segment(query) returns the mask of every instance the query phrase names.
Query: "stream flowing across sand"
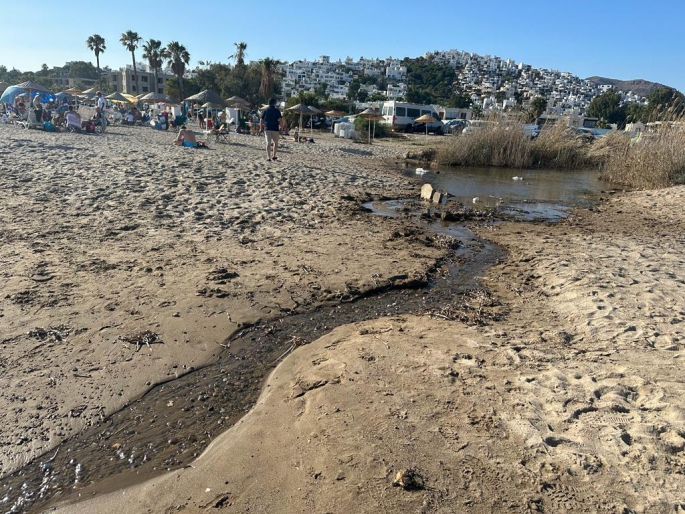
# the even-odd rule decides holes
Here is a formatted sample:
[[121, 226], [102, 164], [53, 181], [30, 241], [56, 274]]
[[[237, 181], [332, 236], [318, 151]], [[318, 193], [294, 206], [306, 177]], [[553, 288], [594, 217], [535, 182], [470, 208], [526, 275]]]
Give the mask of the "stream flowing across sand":
[[[337, 326], [391, 315], [429, 312], [451, 302], [457, 296], [479, 288], [478, 278], [490, 266], [504, 258], [504, 253], [497, 247], [476, 237], [461, 225], [416, 222], [417, 230], [437, 233], [460, 242], [453, 254], [432, 271], [429, 279], [401, 289], [381, 288], [353, 301], [323, 307], [244, 328], [228, 342], [215, 363], [185, 373], [153, 388], [143, 396], [89, 429], [64, 442], [55, 450], [0, 481], [2, 503], [7, 512], [20, 512], [50, 505], [54, 501], [117, 489], [173, 469], [189, 465], [219, 433], [223, 432], [250, 409], [258, 397], [264, 378], [294, 345], [311, 342]], [[455, 176], [446, 171], [433, 172], [423, 175], [423, 180], [467, 198], [503, 198], [531, 206], [540, 204], [546, 206], [535, 210], [535, 218], [558, 219], [575, 200], [589, 206], [589, 191], [594, 194], [603, 184], [576, 180], [579, 175], [565, 175], [582, 186], [567, 188], [565, 194], [550, 199], [544, 191], [552, 191], [555, 187], [535, 188], [509, 178], [482, 171]], [[393, 215], [398, 202], [368, 204], [376, 214]], [[493, 190], [483, 182], [488, 175], [491, 179]], [[528, 189], [528, 196], [515, 189]], [[527, 183], [534, 179], [527, 172]], [[415, 169], [405, 169], [404, 173], [413, 173]]]

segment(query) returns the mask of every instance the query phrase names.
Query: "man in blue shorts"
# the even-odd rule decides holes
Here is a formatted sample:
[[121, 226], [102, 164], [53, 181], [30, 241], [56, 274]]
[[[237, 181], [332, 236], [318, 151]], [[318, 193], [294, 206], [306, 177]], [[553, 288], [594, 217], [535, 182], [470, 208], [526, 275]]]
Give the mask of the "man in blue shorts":
[[276, 103], [276, 98], [271, 98], [268, 103], [269, 106], [264, 110], [261, 116], [261, 127], [264, 131], [266, 142], [266, 148], [267, 158], [269, 161], [273, 161], [277, 160], [277, 155], [279, 136], [279, 126], [282, 115], [279, 109], [275, 107]]

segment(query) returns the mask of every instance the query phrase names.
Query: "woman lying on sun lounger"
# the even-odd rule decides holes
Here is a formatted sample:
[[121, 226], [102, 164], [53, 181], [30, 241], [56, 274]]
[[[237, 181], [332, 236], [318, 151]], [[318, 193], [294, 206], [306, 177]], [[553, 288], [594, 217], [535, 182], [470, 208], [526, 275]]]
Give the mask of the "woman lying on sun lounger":
[[193, 131], [187, 129], [186, 125], [182, 125], [177, 137], [174, 141], [174, 145], [195, 148], [207, 148], [206, 143], [197, 141], [193, 132]]

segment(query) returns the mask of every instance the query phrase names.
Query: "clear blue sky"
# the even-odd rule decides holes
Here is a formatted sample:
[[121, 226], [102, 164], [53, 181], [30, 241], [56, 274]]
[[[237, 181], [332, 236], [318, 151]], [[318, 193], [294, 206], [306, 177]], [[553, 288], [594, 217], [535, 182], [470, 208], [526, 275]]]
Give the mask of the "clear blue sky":
[[247, 61], [270, 57], [282, 60], [315, 59], [320, 55], [329, 55], [332, 60], [365, 57], [417, 57], [428, 51], [456, 49], [513, 59], [537, 67], [568, 71], [583, 78], [596, 75], [625, 80], [639, 78], [662, 83], [685, 92], [685, 43], [682, 36], [685, 13], [685, 0], [577, 0], [572, 2], [556, 0], [492, 0], [486, 3], [470, 0], [421, 1], [399, 0], [326, 0], [293, 2], [266, 0], [183, 0], [123, 0], [92, 2], [69, 0], [41, 0], [25, 2], [3, 0], [0, 36], [0, 64], [23, 71], [37, 71], [44, 62], [51, 67], [73, 60], [96, 61], [85, 45], [86, 38], [96, 32], [105, 38], [107, 49], [101, 57], [101, 65], [117, 68], [130, 63], [130, 55], [118, 41], [122, 31], [133, 30], [145, 39], [154, 38], [166, 43], [175, 39], [186, 46], [191, 56], [191, 68], [200, 60], [226, 63], [235, 42], [247, 42]]

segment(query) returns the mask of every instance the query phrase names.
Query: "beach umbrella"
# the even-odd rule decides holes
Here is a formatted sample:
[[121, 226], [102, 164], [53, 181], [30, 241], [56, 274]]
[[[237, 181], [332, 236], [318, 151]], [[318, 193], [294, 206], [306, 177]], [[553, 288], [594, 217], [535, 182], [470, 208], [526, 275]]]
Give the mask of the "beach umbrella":
[[82, 92], [81, 95], [93, 95], [98, 91], [97, 87], [92, 87]]
[[420, 123], [425, 123], [426, 131], [426, 138], [427, 140], [428, 132], [428, 123], [439, 121], [429, 113], [423, 115], [418, 118], [414, 119], [415, 122]]
[[313, 123], [314, 125], [313, 119], [313, 115], [319, 114], [323, 112], [319, 109], [313, 106], [308, 106], [311, 112], [310, 119], [310, 132], [313, 132]]
[[16, 97], [23, 93], [27, 93], [30, 101], [33, 92], [51, 94], [50, 91], [40, 84], [32, 81], [28, 81], [22, 83], [7, 87], [0, 98], [0, 103], [12, 103]]
[[15, 85], [19, 87], [30, 92], [51, 93], [47, 88], [36, 82], [30, 81]]
[[137, 103], [138, 100], [136, 96], [126, 93], [121, 93], [122, 96], [128, 99], [129, 102], [133, 104]]
[[186, 98], [185, 101], [189, 101], [202, 104], [209, 103], [216, 104], [222, 107], [226, 106], [224, 100], [216, 93], [210, 90], [205, 90]]
[[10, 86], [5, 89], [3, 93], [0, 97], [0, 103], [5, 103], [12, 104], [17, 96], [26, 95], [26, 91], [21, 88], [17, 86]]
[[225, 102], [229, 105], [233, 105], [240, 104], [249, 105], [249, 103], [244, 99], [238, 96], [233, 96], [225, 100]]
[[119, 92], [115, 92], [115, 93], [109, 95], [105, 97], [107, 99], [114, 102], [131, 103], [131, 100], [127, 98], [120, 93]]
[[69, 95], [75, 95], [75, 96], [83, 94], [84, 93], [80, 90], [74, 89], [75, 88], [71, 88], [63, 91], [63, 93], [65, 93]]
[[73, 97], [73, 95], [64, 91], [56, 94], [55, 93], [55, 98], [58, 102], [62, 103], [69, 100], [69, 99]]
[[151, 92], [135, 98], [141, 101], [149, 103], [175, 103], [174, 100], [165, 95], [160, 93]]
[[303, 114], [311, 115], [313, 113], [309, 107], [302, 103], [296, 105], [286, 109], [288, 111], [295, 112], [300, 114], [299, 119], [299, 132], [297, 133], [302, 133], [302, 118]]
[[367, 108], [358, 115], [369, 122], [369, 143], [372, 144], [371, 125], [370, 121], [374, 121], [374, 137], [375, 135], [375, 122], [384, 119], [381, 113], [376, 109], [371, 108]]
[[[341, 111], [335, 110], [331, 110], [326, 112], [325, 111], [325, 115], [329, 117], [333, 120], [336, 118], [339, 118], [346, 114], [345, 113]], [[331, 132], [333, 133], [334, 129], [334, 125], [332, 121], [331, 123]]]

